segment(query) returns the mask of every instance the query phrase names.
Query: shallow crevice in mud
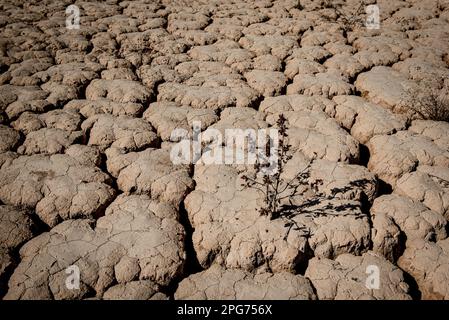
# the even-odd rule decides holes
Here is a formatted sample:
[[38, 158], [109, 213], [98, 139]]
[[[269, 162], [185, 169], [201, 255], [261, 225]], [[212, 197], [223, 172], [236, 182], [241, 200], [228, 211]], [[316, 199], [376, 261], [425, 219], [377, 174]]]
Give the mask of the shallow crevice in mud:
[[107, 158], [105, 154], [104, 153], [100, 153], [100, 162], [97, 167], [101, 169], [101, 171], [107, 173], [111, 181], [107, 184], [110, 186], [114, 189], [114, 194], [109, 201], [108, 201], [98, 208], [94, 214], [95, 221], [95, 225], [99, 218], [105, 215], [105, 212], [108, 206], [117, 199], [117, 197], [123, 193], [118, 187], [117, 183], [117, 179], [111, 175], [107, 169]]
[[309, 283], [315, 296], [317, 297], [317, 300], [319, 300], [318, 297], [318, 292], [314, 285], [313, 286], [312, 280], [311, 282], [309, 278]]
[[95, 225], [97, 221], [97, 220], [105, 215], [106, 210], [111, 203], [115, 201], [115, 199], [123, 192], [117, 192], [117, 189], [115, 189], [115, 193], [114, 194], [109, 201], [106, 202], [97, 209], [92, 215], [95, 220]]
[[[12, 127], [11, 123], [16, 120], [17, 120], [18, 116], [14, 118], [10, 119], [6, 113], [0, 113], [0, 117], [1, 121], [0, 120], [0, 125], [4, 125], [10, 127]], [[21, 140], [23, 135], [20, 131], [20, 138]], [[20, 140], [20, 143], [22, 143], [25, 141]]]
[[12, 262], [5, 270], [2, 276], [0, 276], [0, 299], [1, 301], [6, 294], [8, 290], [8, 282], [18, 264], [19, 264], [20, 260], [19, 248], [13, 251], [9, 251], [9, 255], [10, 255]]
[[[293, 84], [293, 78], [291, 78], [287, 77], [287, 80], [284, 86], [281, 90], [278, 96], [287, 95], [287, 89], [289, 85]], [[285, 60], [282, 60], [281, 63], [281, 67], [279, 71], [283, 73], [285, 76], [286, 66], [287, 65]]]
[[[92, 43], [89, 42], [88, 46], [87, 47], [84, 51], [86, 54], [87, 55], [91, 54], [92, 52], [95, 48], [92, 44]], [[92, 36], [92, 35], [87, 34], [86, 36], [86, 40], [89, 41], [91, 40]]]
[[[10, 150], [17, 153], [18, 148], [23, 145], [26, 139], [26, 135], [23, 132], [16, 130], [19, 134], [19, 138], [18, 142], [15, 145], [13, 149]], [[10, 126], [10, 123], [3, 123], [3, 125], [7, 125]], [[1, 140], [1, 136], [0, 138]], [[0, 166], [1, 168], [1, 164]]]
[[449, 68], [449, 53], [447, 53], [443, 55], [442, 60], [444, 61], [448, 68]]
[[284, 86], [281, 89], [279, 93], [279, 96], [286, 95], [287, 93], [287, 88], [291, 83], [292, 85], [293, 81], [292, 79], [288, 79]]
[[109, 176], [111, 181], [109, 184], [109, 185], [117, 191], [119, 191], [119, 189], [117, 183], [117, 179], [110, 174], [107, 167], [107, 157], [104, 153], [100, 153], [100, 162], [98, 166], [97, 167], [101, 169], [102, 172], [108, 173]]
[[[372, 205], [367, 196], [365, 193], [363, 193], [361, 194], [360, 205], [360, 209], [362, 212], [363, 213], [369, 216], [370, 216], [370, 210]], [[372, 223], [371, 219], [370, 218], [369, 221], [371, 225]], [[372, 228], [372, 225], [371, 226]]]
[[366, 167], [367, 167], [370, 159], [370, 153], [369, 149], [366, 145], [362, 144], [360, 144], [360, 152], [359, 165]]
[[37, 214], [30, 214], [29, 216], [33, 223], [33, 227], [32, 231], [34, 235], [38, 235], [43, 233], [46, 232], [50, 231], [51, 228], [45, 223], [41, 220]]
[[[157, 98], [159, 94], [159, 86], [164, 83], [165, 83], [165, 80], [161, 79], [161, 80], [156, 81], [153, 86], [153, 88], [148, 88], [153, 90], [153, 94], [150, 97], [150, 98], [145, 104], [146, 107], [145, 110], [148, 108], [149, 104], [159, 101], [158, 100]], [[139, 82], [142, 82], [142, 79], [139, 78]], [[137, 73], [136, 74], [137, 76]]]
[[[89, 140], [90, 136], [90, 132], [91, 128], [86, 128], [88, 129], [84, 129], [83, 132], [81, 139], [80, 144], [84, 145], [88, 145]], [[81, 124], [86, 120], [83, 116], [82, 121]], [[102, 152], [102, 157], [101, 162], [103, 162], [103, 154]]]
[[186, 233], [185, 246], [187, 258], [186, 259], [185, 270], [184, 268], [185, 274], [193, 274], [202, 271], [203, 269], [198, 260], [194, 248], [192, 238], [194, 230], [188, 218], [188, 214], [184, 207], [184, 202], [180, 206], [180, 223], [184, 226]]
[[422, 293], [421, 292], [415, 279], [408, 273], [404, 270], [401, 269], [404, 275], [404, 279], [405, 281], [409, 286], [409, 293], [413, 300], [421, 300]]
[[136, 152], [143, 151], [149, 148], [157, 149], [161, 149], [162, 147], [162, 142], [163, 142], [160, 136], [158, 135], [155, 141], [154, 141], [152, 146], [151, 147], [147, 147], [137, 150], [136, 151]]
[[[85, 144], [84, 141], [85, 143], [85, 139], [84, 135], [80, 135], [79, 137], [75, 137], [77, 138], [73, 140], [73, 144]], [[64, 151], [68, 148], [63, 148], [63, 152], [66, 152]]]
[[308, 242], [307, 243], [304, 253], [305, 256], [302, 259], [296, 266], [295, 269], [295, 274], [304, 275], [308, 267], [310, 259], [311, 259], [314, 257], [314, 253], [310, 246]]
[[352, 76], [347, 76], [348, 82], [350, 84], [354, 86], [354, 89], [352, 95], [359, 96], [361, 96], [360, 92], [356, 89], [356, 87], [355, 83], [358, 77], [362, 74], [368, 72], [373, 68], [369, 67], [364, 67], [363, 69]]
[[387, 195], [392, 194], [393, 190], [393, 188], [390, 184], [379, 178], [378, 179], [378, 188], [377, 197], [379, 197], [383, 195]]
[[358, 90], [355, 88], [352, 94], [352, 95], [360, 97], [363, 97], [362, 92]]
[[[88, 82], [79, 86], [78, 91], [78, 99], [82, 100], [86, 100], [86, 90], [90, 82]], [[100, 74], [97, 74], [98, 77], [94, 78], [93, 80], [102, 78], [101, 77]]]
[[5, 64], [0, 64], [0, 74], [6, 73], [9, 69], [9, 66]]
[[[258, 111], [260, 107], [260, 105], [265, 98], [263, 95], [258, 96], [253, 102], [252, 100], [252, 103], [247, 106], [251, 108], [252, 108]], [[220, 114], [222, 111], [224, 110], [220, 110]]]
[[[83, 300], [89, 299], [96, 300], [97, 296], [96, 290], [87, 284], [85, 283], [82, 284], [87, 288], [87, 293], [83, 296]], [[116, 285], [118, 283], [114, 283], [110, 286]]]
[[407, 237], [404, 231], [401, 230], [399, 235], [398, 242], [398, 246], [397, 246], [395, 251], [393, 252], [392, 252], [394, 259], [394, 261], [397, 261], [403, 254], [406, 248]]
[[186, 258], [182, 274], [178, 278], [173, 280], [170, 285], [162, 289], [162, 292], [168, 295], [172, 299], [177, 288], [180, 282], [185, 278], [196, 273], [203, 271], [204, 269], [200, 264], [197, 258], [196, 253], [194, 249], [192, 238], [194, 230], [189, 220], [188, 215], [183, 202], [180, 204], [179, 215], [179, 222], [183, 225], [186, 234], [185, 239], [185, 246]]
[[[0, 276], [0, 301], [5, 296], [8, 290], [8, 282], [10, 278], [14, 272], [15, 268], [17, 267], [21, 260], [20, 254], [20, 250], [26, 242], [24, 242], [16, 247], [14, 250], [8, 250], [8, 253], [11, 259], [12, 263], [5, 270], [2, 276]], [[34, 236], [34, 238], [46, 232], [50, 231], [51, 228], [45, 223], [34, 213], [30, 212], [29, 217], [32, 222], [32, 226], [31, 231]], [[0, 200], [0, 205], [4, 205], [3, 204]], [[26, 210], [28, 209], [22, 208]]]

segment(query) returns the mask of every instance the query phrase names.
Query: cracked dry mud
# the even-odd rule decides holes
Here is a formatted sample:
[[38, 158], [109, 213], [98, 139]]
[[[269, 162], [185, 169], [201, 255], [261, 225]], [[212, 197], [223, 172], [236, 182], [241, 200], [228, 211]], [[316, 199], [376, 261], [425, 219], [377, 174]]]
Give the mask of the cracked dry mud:
[[[418, 119], [404, 98], [421, 79], [437, 91], [449, 85], [449, 1], [383, 0], [366, 2], [380, 6], [381, 29], [371, 31], [360, 25], [350, 30], [337, 21], [336, 11], [320, 0], [192, 0], [111, 0], [103, 2], [52, 0], [0, 0], [0, 299], [449, 299], [449, 123]], [[249, 165], [173, 164], [170, 159], [170, 149], [182, 138], [171, 135], [174, 129], [182, 129], [192, 138], [196, 122], [205, 135], [216, 130], [274, 128], [280, 113], [287, 118], [292, 157], [285, 166], [284, 177], [292, 177], [312, 160], [308, 181], [330, 198], [309, 208], [309, 214], [295, 215], [292, 222], [306, 227], [311, 234], [287, 227], [283, 219], [271, 220], [257, 211], [264, 201], [260, 191], [241, 187], [241, 177], [254, 169]], [[80, 29], [66, 29], [66, 7], [72, 3], [80, 8]], [[72, 290], [66, 286], [66, 269], [74, 264], [80, 269], [80, 288]], [[366, 286], [368, 266], [378, 267], [380, 284], [377, 290]], [[350, 15], [360, 2], [346, 0], [340, 11]]]

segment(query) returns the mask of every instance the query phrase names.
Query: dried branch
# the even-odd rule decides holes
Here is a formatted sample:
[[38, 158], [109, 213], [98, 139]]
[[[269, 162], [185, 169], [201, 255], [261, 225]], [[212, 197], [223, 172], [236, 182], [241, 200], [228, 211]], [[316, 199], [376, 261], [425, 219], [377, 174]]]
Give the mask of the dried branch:
[[[286, 181], [282, 178], [285, 164], [293, 157], [290, 154], [290, 146], [286, 140], [288, 127], [286, 118], [281, 114], [277, 122], [279, 133], [279, 146], [277, 150], [277, 171], [273, 174], [263, 173], [262, 168], [267, 164], [255, 163], [255, 179], [246, 175], [241, 176], [243, 181], [242, 186], [259, 190], [263, 195], [263, 206], [257, 210], [262, 215], [267, 215], [271, 220], [279, 218], [285, 220], [285, 226], [287, 229], [286, 238], [291, 230], [304, 231], [304, 236], [309, 237], [312, 235], [306, 226], [300, 226], [294, 218], [300, 214], [310, 217], [315, 217], [327, 215], [338, 215], [340, 216], [351, 215], [359, 216], [360, 210], [353, 209], [360, 209], [360, 205], [351, 202], [338, 205], [328, 203], [323, 206], [317, 206], [324, 202], [339, 198], [337, 194], [343, 194], [350, 191], [354, 188], [361, 188], [370, 181], [366, 180], [359, 180], [351, 182], [349, 186], [330, 189], [330, 194], [326, 194], [320, 191], [319, 187], [323, 184], [322, 180], [318, 179], [312, 182], [310, 180], [310, 174], [311, 166], [316, 156], [311, 159], [307, 165], [292, 178]], [[304, 197], [304, 193], [308, 190], [313, 191], [314, 196], [309, 198]], [[292, 203], [292, 198], [296, 198], [299, 196], [303, 197], [299, 204]], [[285, 199], [288, 199], [289, 204], [285, 204]], [[305, 188], [299, 191], [300, 186]]]

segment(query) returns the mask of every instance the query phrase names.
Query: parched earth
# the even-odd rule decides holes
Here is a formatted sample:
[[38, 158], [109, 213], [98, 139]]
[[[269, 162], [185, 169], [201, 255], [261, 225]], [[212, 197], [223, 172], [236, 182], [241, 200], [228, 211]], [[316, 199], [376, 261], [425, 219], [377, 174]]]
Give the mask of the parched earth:
[[[449, 87], [449, 1], [391, 0], [368, 1], [380, 8], [380, 29], [370, 30], [359, 24], [349, 28], [341, 22], [341, 15], [352, 16], [360, 1], [347, 0], [337, 12], [338, 1], [286, 0], [234, 1], [110, 0], [103, 2], [48, 0], [0, 0], [0, 299], [449, 299], [449, 123], [418, 119], [406, 102], [420, 80], [437, 90]], [[172, 163], [171, 150], [182, 137], [172, 134], [181, 129], [188, 136], [231, 129], [273, 129], [280, 114], [286, 116], [292, 156], [285, 166], [284, 177], [291, 177], [311, 163], [308, 183], [328, 199], [309, 208], [309, 214], [296, 214], [288, 224], [282, 218], [271, 220], [257, 211], [264, 203], [260, 190], [242, 187], [242, 176], [253, 170], [251, 165], [209, 164], [203, 158], [193, 164]], [[66, 29], [66, 8], [73, 3], [80, 9], [80, 29]], [[80, 273], [79, 289], [67, 286], [68, 270], [75, 265]], [[371, 287], [371, 270], [378, 270], [378, 286]]]

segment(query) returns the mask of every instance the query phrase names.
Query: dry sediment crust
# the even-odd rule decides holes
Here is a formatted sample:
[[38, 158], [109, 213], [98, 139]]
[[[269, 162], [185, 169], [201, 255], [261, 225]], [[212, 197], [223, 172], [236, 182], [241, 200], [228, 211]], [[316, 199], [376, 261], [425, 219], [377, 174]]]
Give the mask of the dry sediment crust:
[[[105, 216], [96, 221], [96, 228], [92, 227], [93, 221], [84, 219], [70, 220], [60, 224], [47, 233], [43, 233], [29, 242], [20, 250], [21, 262], [9, 281], [9, 289], [6, 299], [47, 299], [53, 297], [57, 299], [67, 299], [82, 298], [94, 291], [97, 297], [101, 297], [106, 289], [116, 281], [120, 283], [129, 283], [135, 279], [143, 280], [148, 279], [160, 285], [166, 285], [181, 272], [185, 258], [184, 245], [184, 230], [178, 221], [178, 213], [174, 207], [153, 201], [146, 196], [119, 196], [108, 208]], [[78, 266], [83, 277], [80, 290], [69, 290], [65, 285], [65, 268], [74, 264]], [[123, 288], [128, 291], [132, 288]]]
[[[409, 294], [409, 287], [405, 281], [403, 273], [400, 269], [381, 257], [371, 252], [367, 252], [360, 256], [354, 256], [347, 254], [341, 255], [335, 260], [313, 258], [309, 262], [305, 275], [310, 279], [316, 290], [319, 299], [327, 300], [331, 299], [344, 300], [412, 300]], [[368, 289], [365, 282], [366, 276], [366, 271], [368, 266], [377, 266], [380, 271], [380, 278], [383, 283], [379, 286], [379, 290]]]
[[[449, 85], [449, 5], [443, 1], [379, 0], [381, 30], [367, 30], [363, 25], [344, 26], [331, 2], [274, 0], [252, 1], [198, 1], [154, 0], [74, 2], [80, 9], [80, 29], [66, 29], [66, 1], [2, 0], [0, 30], [0, 298], [17, 299], [411, 299], [417, 286], [423, 299], [449, 299], [448, 239], [449, 201], [449, 123], [418, 118], [409, 101], [421, 85], [443, 92]], [[281, 178], [290, 179], [310, 163], [306, 184], [282, 202], [296, 208], [292, 215], [271, 220], [257, 211], [264, 203], [262, 191], [242, 186], [242, 175], [254, 176], [253, 164], [209, 164], [211, 157], [221, 151], [224, 161], [232, 136], [225, 135], [228, 129], [255, 130], [276, 129], [281, 113], [287, 120], [291, 157], [286, 164]], [[187, 146], [200, 137], [204, 138], [196, 163], [174, 164], [170, 155], [174, 147]], [[77, 265], [82, 273], [80, 291], [66, 289], [66, 267]], [[380, 289], [370, 291], [365, 284], [369, 264], [380, 268]], [[359, 5], [358, 1], [346, 1], [339, 11], [351, 15]], [[197, 260], [203, 269], [192, 275], [190, 265]], [[317, 201], [304, 208], [304, 197]], [[211, 141], [214, 134], [222, 134], [222, 140]]]
[[263, 273], [255, 275], [239, 270], [230, 269], [226, 270], [216, 265], [203, 272], [191, 276], [185, 279], [180, 283], [175, 295], [175, 299], [184, 300], [214, 300], [218, 299], [229, 300], [239, 299], [244, 300], [312, 300], [316, 299], [314, 292], [309, 280], [302, 276], [285, 272], [272, 274], [268, 273]]

